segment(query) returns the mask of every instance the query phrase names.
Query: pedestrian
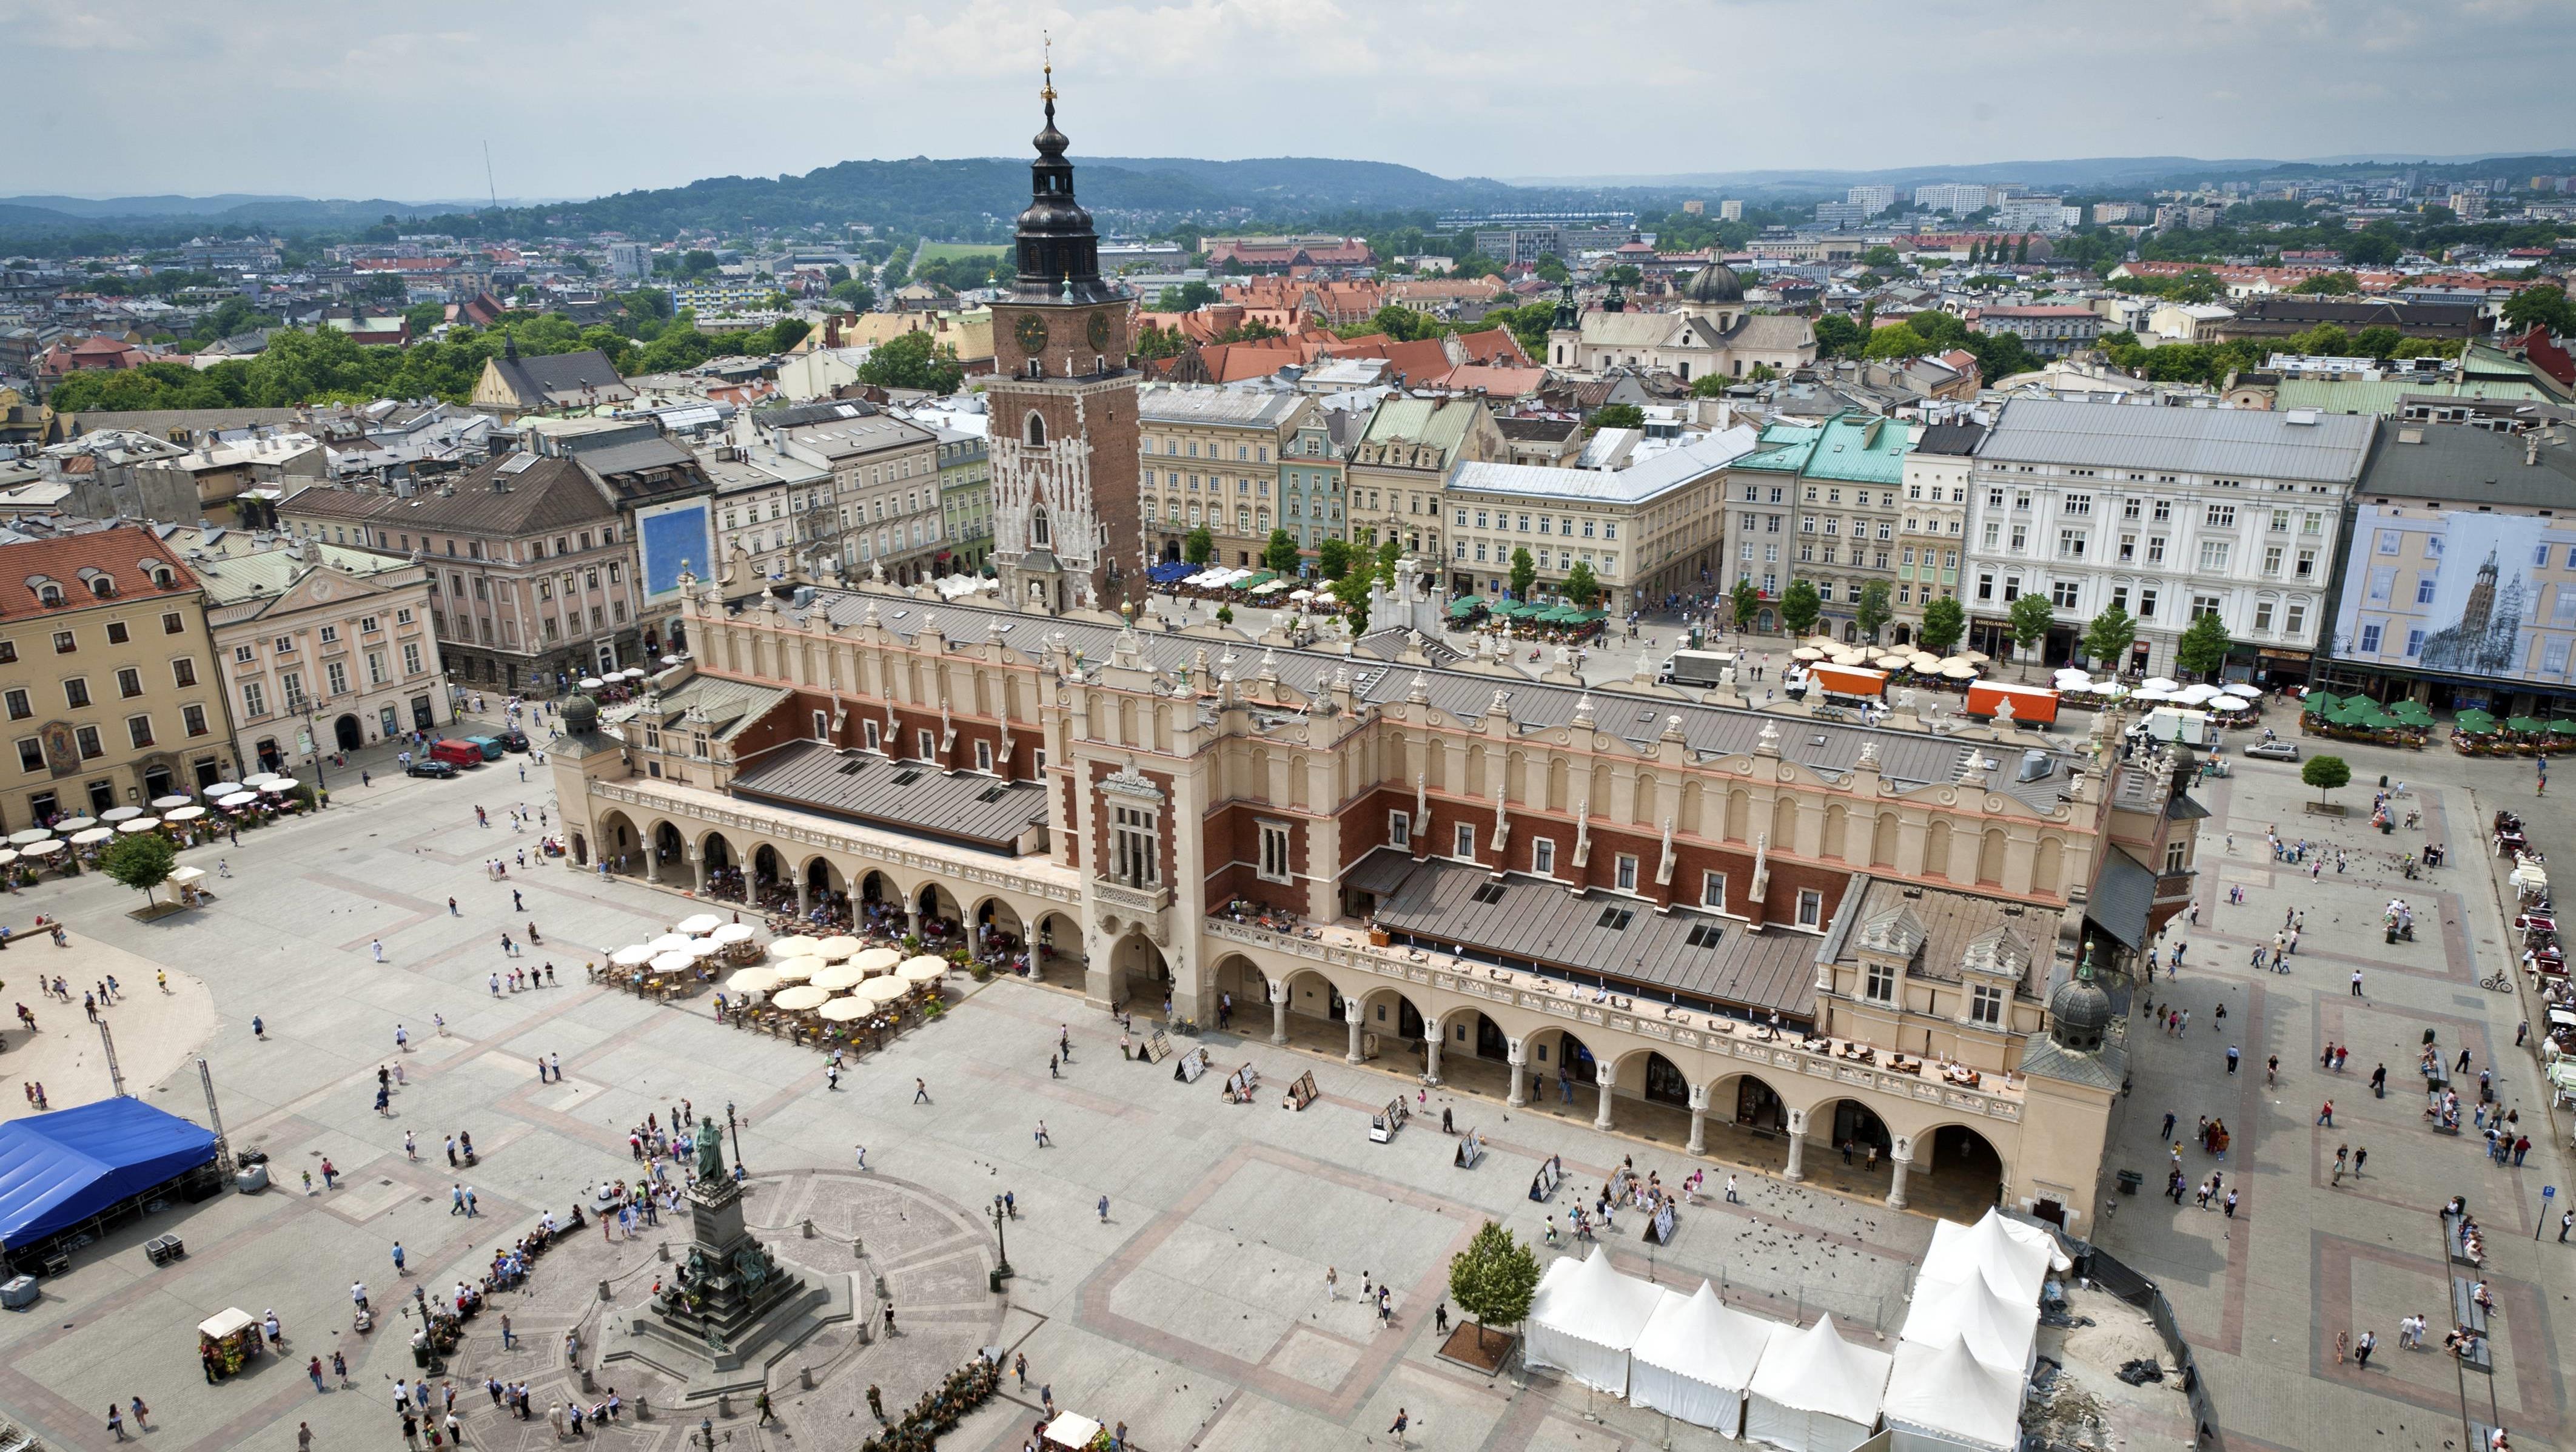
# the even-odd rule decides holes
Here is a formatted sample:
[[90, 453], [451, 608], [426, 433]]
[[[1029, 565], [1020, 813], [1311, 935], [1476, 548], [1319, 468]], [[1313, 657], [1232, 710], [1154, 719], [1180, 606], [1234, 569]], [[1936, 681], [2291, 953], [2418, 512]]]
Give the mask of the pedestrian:
[[2353, 1160], [2353, 1174], [2356, 1179], [2360, 1178], [2362, 1174], [2362, 1168], [2366, 1160], [2368, 1152], [2366, 1147], [2356, 1149]]
[[318, 1356], [309, 1359], [307, 1373], [317, 1393], [324, 1391], [325, 1387], [322, 1364]]
[[1724, 1193], [1724, 1199], [1726, 1203], [1735, 1204], [1743, 1204], [1738, 1193], [1738, 1184], [1736, 1175], [1730, 1171], [1727, 1180]]
[[2355, 1344], [2356, 1363], [2359, 1368], [2366, 1369], [2370, 1356], [2375, 1349], [2376, 1344], [2375, 1333], [2364, 1330]]
[[1037, 1124], [1033, 1133], [1034, 1142], [1036, 1147], [1051, 1147], [1051, 1141], [1044, 1123], [1041, 1119]]
[[931, 1102], [927, 1093], [925, 1080], [916, 1076], [916, 1094], [913, 1103], [918, 1104], [925, 1104]]
[[405, 1269], [405, 1253], [399, 1241], [395, 1241], [392, 1247], [391, 1258], [397, 1273], [398, 1277], [407, 1273]]
[[866, 1147], [861, 1143], [855, 1147], [856, 1163], [859, 1170], [864, 1171], [868, 1168], [866, 1161]]
[[1099, 1199], [1098, 1204], [1099, 1222], [1104, 1224], [1108, 1223], [1109, 1197], [1104, 1193]]
[[2316, 1120], [2317, 1125], [2328, 1127], [2333, 1127], [2333, 1106], [2331, 1100], [2327, 1100], [2323, 1104]]
[[129, 1440], [124, 1428], [123, 1411], [118, 1404], [111, 1402], [107, 1412], [107, 1425], [117, 1442]]
[[380, 938], [372, 939], [370, 944], [373, 960], [380, 964], [385, 962], [385, 954], [383, 945]]
[[2239, 1200], [2239, 1193], [2237, 1189], [2232, 1188], [2227, 1191], [2224, 1201], [2224, 1212], [2227, 1219], [2233, 1220]]
[[2170, 1141], [2176, 1121], [2176, 1116], [2174, 1112], [2168, 1110], [2164, 1115], [2159, 1138], [2160, 1142]]
[[1022, 1352], [1015, 1355], [1014, 1370], [1019, 1389], [1025, 1393], [1028, 1384], [1026, 1354]]
[[1409, 1426], [1409, 1417], [1405, 1408], [1400, 1406], [1393, 1422], [1388, 1430], [1390, 1435], [1396, 1438], [1399, 1447], [1404, 1446], [1404, 1435]]
[[2350, 984], [2350, 995], [2356, 998], [2364, 997], [2363, 988], [2363, 971], [2357, 968], [2351, 973]]
[[1327, 1292], [1328, 1303], [1338, 1301], [1338, 1275], [1336, 1267], [1328, 1265], [1324, 1279]]
[[2231, 1045], [2226, 1051], [2227, 1074], [2232, 1075], [2237, 1073], [2240, 1059], [2239, 1049], [2235, 1046]]

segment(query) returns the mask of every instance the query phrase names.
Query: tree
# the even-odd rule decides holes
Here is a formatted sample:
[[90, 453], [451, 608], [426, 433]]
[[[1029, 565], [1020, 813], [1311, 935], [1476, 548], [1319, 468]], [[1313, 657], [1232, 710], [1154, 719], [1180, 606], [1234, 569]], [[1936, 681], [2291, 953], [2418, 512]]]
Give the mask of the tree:
[[1885, 271], [1903, 266], [1903, 260], [1899, 253], [1891, 246], [1880, 244], [1865, 249], [1859, 256], [1857, 260], [1863, 267]]
[[937, 344], [929, 332], [912, 330], [873, 347], [857, 372], [861, 381], [881, 387], [925, 390], [943, 395], [955, 392], [963, 381], [963, 370], [953, 347]]
[[1719, 373], [1708, 373], [1693, 381], [1690, 388], [1690, 396], [1698, 398], [1722, 397], [1738, 380]]
[[2501, 310], [2502, 319], [2516, 333], [2524, 332], [2536, 325], [2547, 327], [2551, 333], [2561, 336], [2576, 336], [2576, 305], [2571, 305], [2563, 287], [2545, 283], [2523, 288], [2506, 300]]
[[1476, 1323], [1480, 1350], [1489, 1324], [1514, 1325], [1527, 1318], [1541, 1271], [1534, 1253], [1497, 1223], [1488, 1219], [1471, 1240], [1470, 1245], [1453, 1258], [1448, 1281], [1450, 1298]]
[[2023, 674], [2027, 678], [2029, 658], [2045, 640], [2053, 623], [2053, 609], [2047, 597], [2032, 593], [2024, 593], [2014, 600], [2008, 612], [2009, 629], [2016, 646]]
[[1595, 410], [1588, 422], [1589, 430], [1596, 432], [1605, 428], [1643, 428], [1645, 420], [1641, 406], [1632, 404], [1607, 404]]
[[1517, 547], [1511, 557], [1509, 578], [1514, 598], [1526, 602], [1536, 582], [1537, 569], [1533, 556], [1527, 547]]
[[1927, 651], [1946, 656], [1952, 652], [1963, 637], [1966, 624], [1964, 608], [1954, 597], [1945, 596], [1924, 606], [1922, 623], [1917, 632], [1918, 643]]
[[1599, 583], [1589, 563], [1578, 562], [1568, 573], [1562, 587], [1565, 598], [1578, 607], [1589, 609], [1601, 593]]
[[1344, 617], [1354, 638], [1366, 632], [1369, 620], [1368, 601], [1374, 578], [1372, 571], [1351, 571], [1332, 583], [1331, 592], [1343, 607]]
[[2307, 759], [2302, 765], [2300, 774], [2303, 784], [2320, 789], [2320, 804], [2324, 803], [2326, 793], [2349, 784], [2352, 773], [2348, 764], [2341, 756], [2321, 755]]
[[119, 836], [100, 856], [100, 867], [111, 879], [130, 888], [145, 892], [148, 905], [152, 900], [151, 892], [170, 877], [176, 865], [176, 847], [170, 840], [154, 832]]
[[2294, 354], [2310, 356], [2340, 357], [2351, 355], [2352, 341], [2346, 330], [2332, 323], [2324, 323], [2292, 335], [2284, 342], [2284, 350]]
[[1396, 564], [1403, 556], [1403, 547], [1399, 538], [1391, 531], [1379, 545], [1376, 556], [1376, 574], [1390, 585], [1394, 582]]
[[1803, 636], [1812, 630], [1820, 614], [1821, 600], [1814, 584], [1802, 578], [1791, 582], [1780, 602], [1781, 619], [1791, 636]]
[[1206, 566], [1214, 557], [1215, 547], [1211, 531], [1204, 524], [1191, 529], [1184, 541], [1184, 559], [1193, 566]]
[[2215, 673], [2223, 664], [2232, 642], [2226, 627], [2217, 613], [2207, 613], [2196, 618], [2177, 643], [2176, 661], [2180, 670], [2204, 676]]
[[2105, 668], [2115, 670], [2126, 657], [2137, 633], [2135, 619], [2116, 603], [2103, 611], [2089, 623], [2083, 639], [2083, 647], [2087, 656]]
[[1231, 626], [1235, 618], [1230, 604], [1220, 604], [1215, 612], [1214, 617], [1219, 624]]
[[2358, 281], [2352, 272], [2334, 271], [2316, 274], [2304, 278], [2291, 289], [2292, 293], [2335, 296], [2349, 295], [2359, 291]]
[[1318, 573], [1325, 581], [1338, 581], [1348, 573], [1352, 555], [1351, 545], [1339, 538], [1326, 538], [1318, 545]]
[[1902, 359], [1918, 357], [1934, 351], [1933, 345], [1913, 330], [1909, 323], [1901, 322], [1874, 329], [1865, 346], [1863, 356], [1875, 360]]
[[1830, 356], [1848, 356], [1865, 342], [1858, 324], [1850, 317], [1840, 314], [1827, 314], [1814, 320], [1812, 325], [1821, 355]]
[[1299, 573], [1301, 561], [1300, 551], [1294, 536], [1282, 527], [1272, 530], [1263, 554], [1264, 567], [1282, 576], [1293, 577]]
[[1759, 592], [1749, 579], [1740, 579], [1731, 593], [1730, 601], [1734, 625], [1739, 631], [1750, 627], [1758, 612], [1760, 604]]
[[882, 266], [879, 279], [880, 285], [890, 293], [903, 286], [909, 278], [913, 257], [912, 250], [907, 247], [896, 247]]
[[2396, 327], [2385, 325], [2377, 325], [2363, 329], [2353, 337], [2352, 344], [2358, 355], [2382, 359], [2392, 358], [2406, 340]]
[[1533, 265], [1534, 274], [1542, 280], [1553, 283], [1562, 283], [1568, 278], [1569, 274], [1564, 262], [1553, 254], [1543, 254]]
[[1891, 617], [1891, 588], [1885, 581], [1870, 581], [1864, 585], [1856, 609], [1856, 621], [1865, 639], [1875, 643], [1880, 631]]
[[845, 303], [854, 311], [866, 312], [874, 310], [877, 298], [874, 289], [866, 282], [857, 278], [849, 277], [833, 284], [828, 292], [831, 297]]
[[1192, 280], [1176, 286], [1166, 286], [1158, 296], [1153, 310], [1164, 312], [1192, 312], [1221, 299], [1222, 294], [1217, 288], [1203, 281]]

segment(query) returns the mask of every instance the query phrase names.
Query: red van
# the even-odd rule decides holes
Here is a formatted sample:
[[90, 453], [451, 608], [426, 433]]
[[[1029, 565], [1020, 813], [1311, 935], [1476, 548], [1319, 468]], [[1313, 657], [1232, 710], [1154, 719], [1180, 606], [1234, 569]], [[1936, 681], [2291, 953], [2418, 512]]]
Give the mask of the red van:
[[429, 755], [432, 759], [449, 763], [460, 768], [474, 767], [483, 764], [485, 758], [481, 749], [469, 741], [451, 738], [436, 741], [431, 744]]

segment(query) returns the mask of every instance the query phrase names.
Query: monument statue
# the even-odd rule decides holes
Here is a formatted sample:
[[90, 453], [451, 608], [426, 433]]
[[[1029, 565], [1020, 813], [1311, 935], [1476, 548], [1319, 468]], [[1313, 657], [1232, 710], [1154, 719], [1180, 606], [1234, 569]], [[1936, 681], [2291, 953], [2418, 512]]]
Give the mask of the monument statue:
[[704, 1116], [696, 1141], [696, 1173], [699, 1179], [721, 1181], [726, 1174], [723, 1162], [722, 1136], [715, 1126], [711, 1116]]

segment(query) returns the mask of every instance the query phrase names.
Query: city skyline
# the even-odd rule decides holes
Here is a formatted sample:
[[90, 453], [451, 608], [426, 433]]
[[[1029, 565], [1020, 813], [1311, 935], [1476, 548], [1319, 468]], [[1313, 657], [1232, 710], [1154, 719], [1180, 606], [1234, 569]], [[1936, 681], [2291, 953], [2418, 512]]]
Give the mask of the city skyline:
[[[1471, 7], [1445, 0], [1394, 9], [1252, 0], [930, 7], [906, 0], [854, 15], [799, 3], [750, 32], [723, 14], [672, 9], [644, 16], [582, 0], [536, 11], [466, 4], [422, 27], [413, 12], [285, 1], [215, 18], [121, 0], [68, 9], [3, 0], [33, 101], [13, 192], [87, 197], [244, 192], [318, 197], [475, 198], [493, 186], [506, 198], [575, 198], [727, 175], [795, 175], [852, 158], [1010, 156], [1023, 150], [1043, 31], [1050, 32], [1076, 156], [1319, 157], [1400, 163], [1445, 177], [1652, 177], [1739, 171], [1978, 166], [2025, 158], [2508, 155], [2549, 151], [2576, 134], [2576, 109], [2549, 64], [2576, 41], [2576, 10], [2525, 0], [2487, 0], [2429, 16], [2387, 0], [2189, 0], [2150, 38], [2093, 25], [2090, 7], [2045, 13], [1971, 0], [1892, 10], [1860, 0], [1804, 6], [1735, 0], [1686, 16], [1615, 3], [1593, 25], [1530, 44], [1552, 12], [1514, 0]], [[82, 108], [70, 98], [107, 68], [260, 78], [193, 104], [183, 129], [161, 108]], [[1901, 33], [1906, 64], [1835, 101], [1834, 67], [1818, 64], [1817, 36]], [[749, 105], [822, 106], [821, 112], [763, 129], [707, 123]], [[1878, 84], [1955, 77], [1951, 101]], [[2049, 104], [2071, 77], [2098, 89], [2093, 104]], [[2296, 67], [2250, 67], [2244, 57], [2270, 51], [2300, 56]], [[1674, 28], [1706, 36], [1705, 47], [1644, 42]], [[588, 71], [612, 85], [565, 85]]]

